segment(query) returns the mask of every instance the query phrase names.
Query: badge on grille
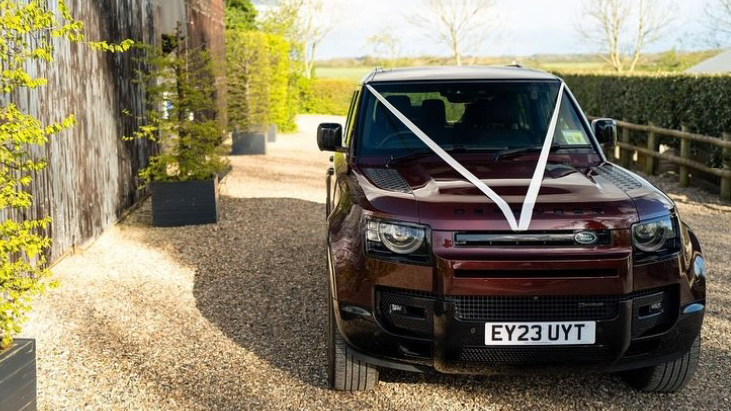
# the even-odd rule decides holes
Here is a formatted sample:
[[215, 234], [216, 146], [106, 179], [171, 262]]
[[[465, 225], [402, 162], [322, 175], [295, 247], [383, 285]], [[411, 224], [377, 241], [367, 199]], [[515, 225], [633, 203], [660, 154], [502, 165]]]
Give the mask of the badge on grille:
[[575, 234], [574, 238], [577, 243], [584, 245], [589, 245], [593, 244], [597, 242], [598, 238], [596, 234], [592, 232], [584, 231], [585, 232], [580, 232], [576, 234]]

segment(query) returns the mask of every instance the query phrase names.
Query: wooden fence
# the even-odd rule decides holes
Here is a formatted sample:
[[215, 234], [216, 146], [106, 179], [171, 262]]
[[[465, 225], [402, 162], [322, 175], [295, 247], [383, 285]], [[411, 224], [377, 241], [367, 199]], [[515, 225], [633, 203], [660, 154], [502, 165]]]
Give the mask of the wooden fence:
[[[713, 137], [689, 132], [685, 126], [680, 130], [665, 129], [652, 125], [640, 125], [622, 121], [616, 121], [621, 132], [619, 137], [618, 146], [620, 150], [619, 162], [623, 167], [629, 168], [636, 152], [645, 155], [646, 159], [643, 171], [650, 175], [654, 174], [656, 159], [668, 161], [679, 166], [679, 181], [682, 186], [688, 186], [690, 182], [691, 169], [721, 178], [720, 197], [727, 200], [731, 199], [731, 133], [723, 133], [721, 138]], [[722, 148], [723, 168], [714, 168], [695, 160], [691, 159], [691, 142], [697, 142]], [[666, 153], [659, 153], [658, 136], [666, 136], [681, 140], [679, 156]], [[645, 147], [633, 145], [630, 141], [630, 131], [634, 131], [647, 133], [647, 143]]]

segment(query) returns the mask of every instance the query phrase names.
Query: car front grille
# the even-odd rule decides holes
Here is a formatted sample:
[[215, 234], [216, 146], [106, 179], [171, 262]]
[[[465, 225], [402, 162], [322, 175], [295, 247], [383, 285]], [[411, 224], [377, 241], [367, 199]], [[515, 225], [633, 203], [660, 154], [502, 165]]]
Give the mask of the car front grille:
[[507, 364], [540, 364], [563, 363], [595, 363], [610, 360], [613, 356], [607, 348], [600, 346], [590, 347], [469, 347], [462, 348], [458, 359], [463, 362], [478, 363]]
[[466, 321], [547, 321], [578, 320], [608, 320], [618, 316], [619, 302], [640, 296], [657, 293], [657, 289], [636, 292], [624, 295], [596, 296], [584, 296], [580, 295], [564, 296], [460, 296], [452, 297], [455, 304], [455, 318]]

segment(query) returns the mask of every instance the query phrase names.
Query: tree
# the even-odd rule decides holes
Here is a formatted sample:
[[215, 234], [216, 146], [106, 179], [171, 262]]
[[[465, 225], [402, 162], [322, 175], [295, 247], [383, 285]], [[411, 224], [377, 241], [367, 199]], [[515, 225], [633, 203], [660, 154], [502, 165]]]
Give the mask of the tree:
[[389, 28], [384, 30], [380, 33], [372, 36], [367, 39], [367, 43], [373, 47], [375, 55], [379, 57], [383, 57], [387, 61], [385, 64], [392, 68], [396, 64], [401, 52], [401, 42], [399, 38], [393, 34], [392, 30]]
[[85, 44], [96, 50], [123, 52], [133, 45], [132, 40], [126, 40], [119, 45], [85, 41], [83, 22], [74, 19], [64, 0], [58, 0], [57, 11], [49, 8], [46, 2], [9, 0], [0, 0], [0, 215], [4, 216], [0, 224], [0, 350], [9, 346], [27, 316], [32, 298], [46, 288], [50, 274], [45, 254], [52, 241], [46, 234], [51, 221], [48, 216], [34, 220], [25, 218], [35, 199], [28, 189], [36, 175], [46, 167], [48, 161], [39, 154], [50, 138], [75, 124], [74, 114], [45, 125], [32, 115], [23, 112], [13, 99], [47, 85], [47, 79], [33, 76], [33, 72], [44, 73], [54, 61], [54, 45], [63, 41]]
[[302, 50], [301, 57], [304, 64], [304, 76], [309, 79], [314, 76], [315, 63], [318, 48], [322, 42], [333, 30], [338, 7], [333, 7], [325, 11], [323, 0], [277, 0], [265, 16], [262, 23], [262, 28], [266, 31], [282, 35], [292, 43], [300, 45]]
[[161, 151], [158, 155], [151, 157], [149, 166], [140, 171], [140, 176], [145, 182], [158, 181], [197, 181], [209, 179], [224, 170], [227, 164], [221, 153], [220, 143], [224, 134], [219, 117], [219, 107], [215, 97], [216, 87], [214, 81], [216, 68], [209, 52], [195, 48], [189, 49], [182, 46], [183, 39], [178, 32], [175, 38], [167, 38], [167, 44], [154, 46], [144, 44], [146, 69], [138, 72], [142, 83], [146, 85], [145, 94], [148, 109], [142, 119], [144, 125], [129, 138], [145, 138], [159, 143]]
[[731, 0], [711, 0], [706, 5], [705, 11], [706, 19], [705, 24], [709, 32], [710, 42], [714, 47], [731, 44]]
[[499, 23], [495, 17], [494, 8], [495, 0], [424, 0], [422, 10], [407, 18], [410, 23], [427, 31], [428, 35], [449, 48], [457, 65], [462, 65], [462, 58], [466, 52], [476, 53], [484, 42], [495, 33]]
[[226, 28], [230, 30], [235, 29], [249, 30], [254, 29], [256, 24], [257, 10], [251, 2], [250, 0], [227, 0], [225, 8]]
[[597, 45], [602, 52], [601, 57], [610, 64], [618, 72], [623, 72], [628, 66], [628, 71], [634, 71], [645, 49], [665, 35], [672, 20], [674, 8], [670, 0], [637, 0], [636, 2], [627, 0], [585, 0], [581, 21], [576, 27], [584, 39]]

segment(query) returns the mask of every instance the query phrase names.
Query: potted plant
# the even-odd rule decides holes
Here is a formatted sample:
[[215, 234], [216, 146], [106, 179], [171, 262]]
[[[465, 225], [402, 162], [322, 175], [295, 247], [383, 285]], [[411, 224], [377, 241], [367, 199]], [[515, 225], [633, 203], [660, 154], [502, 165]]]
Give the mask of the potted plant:
[[229, 123], [233, 131], [232, 136], [232, 155], [265, 154], [270, 132], [269, 124], [272, 118], [271, 107], [272, 102], [271, 93], [271, 80], [273, 67], [270, 61], [269, 50], [269, 36], [265, 33], [256, 31], [234, 30], [228, 30], [226, 34], [227, 56], [227, 77], [229, 85], [228, 102]]
[[59, 0], [55, 10], [37, 2], [0, 1], [0, 96], [0, 407], [3, 411], [32, 410], [36, 409], [36, 360], [35, 340], [15, 338], [26, 320], [33, 298], [54, 284], [47, 266], [47, 256], [51, 241], [48, 235], [51, 220], [49, 216], [39, 215], [29, 188], [34, 177], [46, 167], [47, 160], [40, 155], [49, 138], [74, 125], [75, 119], [73, 115], [46, 125], [30, 114], [23, 112], [14, 99], [46, 85], [45, 78], [36, 78], [26, 70], [31, 67], [36, 68], [42, 73], [52, 65], [55, 45], [61, 40], [85, 44], [97, 50], [119, 52], [127, 50], [133, 42], [128, 40], [118, 45], [86, 41], [83, 32], [83, 22], [73, 19], [64, 1]]
[[134, 138], [148, 138], [159, 142], [160, 153], [150, 159], [150, 165], [139, 174], [144, 182], [149, 184], [152, 197], [153, 225], [165, 227], [214, 223], [218, 221], [218, 176], [226, 170], [227, 163], [221, 152], [223, 129], [220, 123], [214, 78], [216, 69], [208, 52], [197, 50], [186, 50], [179, 36], [167, 37], [161, 46], [146, 46], [149, 71], [142, 73], [142, 80], [147, 86], [148, 111], [145, 120], [146, 125], [135, 133]]

